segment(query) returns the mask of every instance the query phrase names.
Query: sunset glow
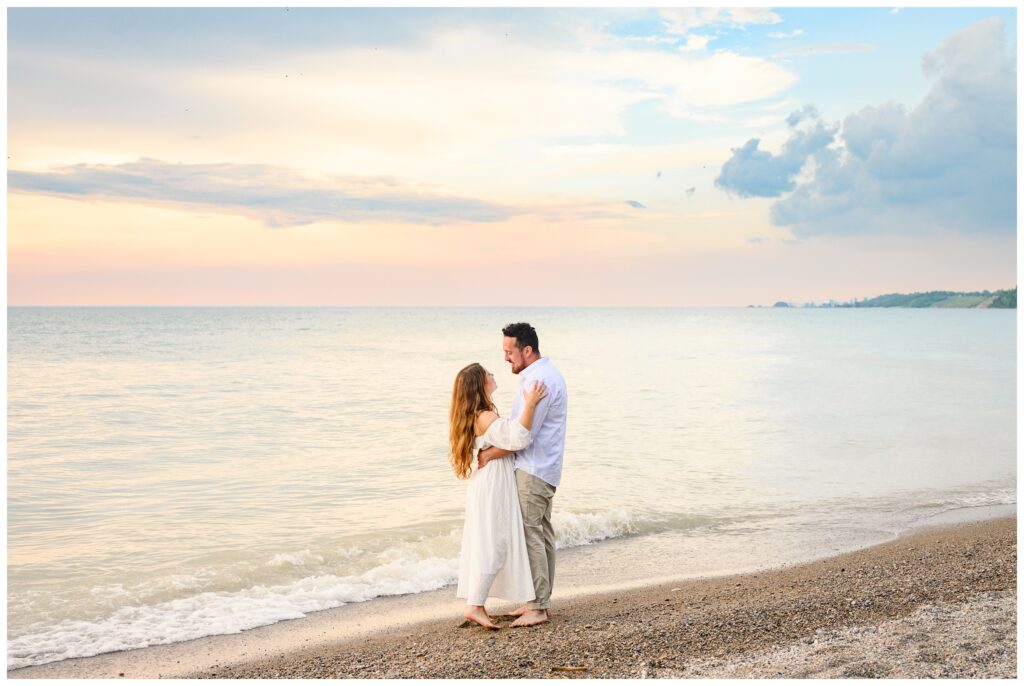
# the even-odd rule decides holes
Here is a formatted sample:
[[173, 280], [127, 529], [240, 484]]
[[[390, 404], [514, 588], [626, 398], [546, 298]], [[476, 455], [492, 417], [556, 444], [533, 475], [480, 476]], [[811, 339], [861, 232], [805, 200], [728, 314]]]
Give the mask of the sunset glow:
[[11, 305], [135, 304], [216, 305], [568, 305], [735, 306], [862, 297], [888, 292], [1013, 288], [1016, 269], [1016, 14], [1014, 9], [603, 9], [14, 9], [8, 10], [8, 292]]

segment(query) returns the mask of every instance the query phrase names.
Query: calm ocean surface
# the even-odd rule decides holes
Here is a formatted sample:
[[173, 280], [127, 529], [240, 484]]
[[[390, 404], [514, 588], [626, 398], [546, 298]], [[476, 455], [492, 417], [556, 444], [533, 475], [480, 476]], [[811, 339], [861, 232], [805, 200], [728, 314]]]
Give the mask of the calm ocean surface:
[[497, 373], [499, 409], [510, 408], [516, 380], [502, 359], [500, 327], [512, 320], [528, 320], [538, 328], [542, 350], [563, 372], [570, 392], [564, 480], [554, 503], [559, 547], [595, 546], [622, 537], [675, 535], [725, 539], [738, 530], [806, 532], [867, 530], [884, 535], [958, 506], [1016, 503], [1016, 311], [921, 309], [531, 309], [157, 308], [8, 308], [8, 668], [251, 628], [374, 597], [432, 590], [455, 581], [464, 492], [448, 466], [446, 417], [454, 374], [475, 360]]

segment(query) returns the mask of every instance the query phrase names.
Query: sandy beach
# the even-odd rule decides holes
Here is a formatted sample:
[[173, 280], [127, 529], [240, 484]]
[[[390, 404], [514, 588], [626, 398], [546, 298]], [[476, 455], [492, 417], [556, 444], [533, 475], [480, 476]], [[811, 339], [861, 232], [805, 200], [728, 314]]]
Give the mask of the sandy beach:
[[305, 625], [305, 639], [274, 642], [275, 626], [226, 636], [78, 659], [8, 672], [9, 677], [75, 677], [301, 678], [344, 677], [381, 678], [706, 677], [933, 677], [950, 678], [1015, 677], [1016, 671], [1016, 516], [922, 529], [877, 546], [813, 562], [755, 573], [687, 580], [637, 589], [568, 597], [555, 603], [551, 624], [530, 630], [506, 629], [495, 632], [459, 626], [458, 607], [451, 603], [446, 614], [431, 613], [418, 622], [395, 623], [406, 597], [356, 608], [344, 617], [360, 631], [338, 640], [324, 637], [326, 613], [281, 624]]

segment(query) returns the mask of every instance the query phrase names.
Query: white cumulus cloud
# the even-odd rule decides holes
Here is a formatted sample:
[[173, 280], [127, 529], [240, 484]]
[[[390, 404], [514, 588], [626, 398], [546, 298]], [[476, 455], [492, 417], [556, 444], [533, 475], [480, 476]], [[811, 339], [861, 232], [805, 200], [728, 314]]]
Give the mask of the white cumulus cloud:
[[782, 21], [778, 15], [767, 8], [740, 8], [706, 7], [704, 8], [664, 8], [659, 10], [659, 14], [668, 32], [682, 35], [697, 27], [711, 25], [743, 26], [747, 24], [774, 24]]
[[[772, 223], [790, 227], [797, 235], [943, 229], [966, 231], [1014, 231], [1016, 227], [1016, 65], [1002, 19], [990, 18], [975, 23], [949, 36], [938, 49], [923, 56], [923, 70], [935, 82], [921, 102], [911, 110], [892, 102], [864, 108], [846, 117], [834, 141], [813, 109], [792, 114], [788, 123], [796, 128], [778, 155], [759, 149], [757, 138], [734, 150], [717, 180], [719, 186], [744, 196], [780, 197], [770, 210]], [[823, 135], [809, 135], [819, 129]]]
[[695, 34], [691, 34], [686, 37], [686, 43], [680, 47], [680, 50], [687, 52], [702, 50], [706, 49], [707, 45], [714, 37], [705, 35]]

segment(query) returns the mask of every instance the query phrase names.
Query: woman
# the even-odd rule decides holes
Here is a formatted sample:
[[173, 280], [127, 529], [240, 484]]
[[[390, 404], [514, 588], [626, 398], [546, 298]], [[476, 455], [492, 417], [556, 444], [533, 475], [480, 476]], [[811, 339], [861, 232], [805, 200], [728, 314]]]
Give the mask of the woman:
[[515, 602], [529, 601], [535, 598], [512, 460], [504, 458], [493, 460], [474, 472], [471, 467], [480, 450], [493, 445], [513, 452], [529, 446], [534, 412], [538, 404], [547, 394], [543, 382], [536, 382], [524, 392], [524, 408], [518, 420], [500, 419], [491, 397], [497, 385], [493, 375], [476, 362], [461, 370], [455, 379], [450, 416], [451, 462], [457, 478], [469, 479], [465, 516], [457, 597], [468, 599], [464, 618], [489, 629], [498, 629], [487, 614], [484, 605], [487, 597], [496, 597]]

